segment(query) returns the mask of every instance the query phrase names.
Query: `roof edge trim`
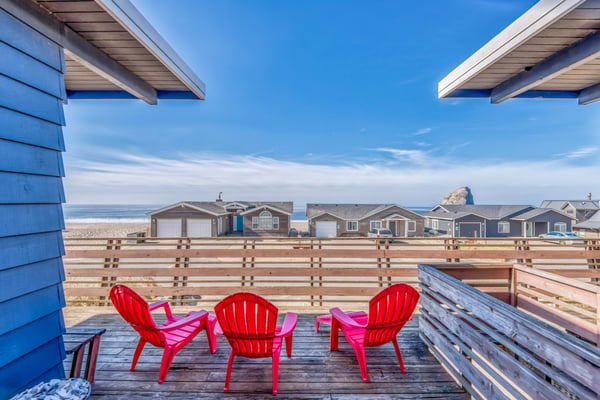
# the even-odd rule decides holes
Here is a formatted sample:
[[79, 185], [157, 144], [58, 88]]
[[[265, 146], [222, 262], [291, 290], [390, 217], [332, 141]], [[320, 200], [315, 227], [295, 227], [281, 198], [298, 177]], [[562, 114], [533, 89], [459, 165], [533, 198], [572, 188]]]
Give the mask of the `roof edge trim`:
[[468, 58], [441, 80], [438, 85], [438, 98], [444, 98], [462, 84], [505, 55], [560, 18], [586, 1], [587, 0], [545, 0], [537, 3]]
[[95, 0], [95, 2], [114, 18], [150, 52], [155, 56], [177, 77], [194, 93], [197, 99], [204, 100], [206, 91], [204, 82], [199, 78], [183, 60], [150, 23], [137, 9], [129, 0]]

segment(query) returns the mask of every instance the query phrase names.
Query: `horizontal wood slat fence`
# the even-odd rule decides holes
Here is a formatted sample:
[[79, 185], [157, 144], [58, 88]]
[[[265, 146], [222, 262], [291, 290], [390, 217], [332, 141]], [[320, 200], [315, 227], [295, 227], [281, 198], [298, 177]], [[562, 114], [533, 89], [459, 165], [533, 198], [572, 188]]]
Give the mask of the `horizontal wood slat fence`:
[[66, 274], [65, 293], [69, 305], [109, 305], [106, 297], [111, 286], [118, 283], [128, 284], [150, 300], [163, 299], [178, 305], [211, 307], [226, 295], [244, 290], [267, 296], [283, 309], [304, 312], [322, 312], [333, 306], [352, 304], [361, 305], [384, 286], [398, 282], [418, 286], [417, 267], [419, 263], [437, 264], [450, 263], [453, 267], [444, 267], [447, 272], [504, 301], [510, 301], [511, 269], [515, 261], [551, 270], [568, 268], [572, 276], [585, 278], [589, 281], [600, 278], [600, 240], [590, 240], [583, 244], [569, 246], [533, 239], [414, 239], [388, 240], [344, 238], [329, 239], [313, 238], [108, 238], [104, 239], [66, 239], [64, 261]]
[[[421, 315], [419, 323], [422, 338], [436, 357], [465, 389], [476, 399], [595, 399], [600, 393], [600, 349], [549, 325], [509, 305], [489, 296], [429, 265], [419, 265], [419, 279], [421, 283]], [[530, 267], [515, 267], [516, 275], [523, 285], [527, 282], [541, 287], [541, 282], [532, 277], [543, 277]]]

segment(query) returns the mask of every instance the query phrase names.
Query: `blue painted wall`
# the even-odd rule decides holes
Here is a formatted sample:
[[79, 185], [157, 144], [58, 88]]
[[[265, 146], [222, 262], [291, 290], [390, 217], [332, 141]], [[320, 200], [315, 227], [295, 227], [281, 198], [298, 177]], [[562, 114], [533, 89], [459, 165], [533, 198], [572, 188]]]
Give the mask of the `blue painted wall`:
[[0, 9], [0, 188], [0, 298], [0, 399], [5, 399], [40, 381], [64, 376], [62, 362], [65, 356], [62, 335], [64, 328], [62, 313], [64, 298], [62, 287], [64, 272], [61, 256], [65, 253], [61, 235], [64, 224], [61, 205], [65, 200], [62, 181], [64, 174], [62, 159], [64, 148], [62, 128], [64, 124], [63, 101], [66, 97], [63, 77], [64, 69], [64, 54], [59, 46], [34, 30]]

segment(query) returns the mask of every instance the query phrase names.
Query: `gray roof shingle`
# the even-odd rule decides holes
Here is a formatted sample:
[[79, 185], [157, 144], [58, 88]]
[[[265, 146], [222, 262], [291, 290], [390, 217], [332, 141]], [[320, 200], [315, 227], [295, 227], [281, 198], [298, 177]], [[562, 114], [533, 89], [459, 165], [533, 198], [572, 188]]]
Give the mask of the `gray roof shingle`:
[[441, 207], [449, 212], [444, 212], [443, 210], [431, 211], [422, 215], [434, 217], [438, 216], [440, 217], [454, 219], [459, 218], [466, 215], [473, 214], [492, 220], [502, 219], [535, 208], [530, 205], [440, 205], [433, 208]]
[[394, 204], [322, 204], [310, 203], [306, 205], [306, 210], [307, 218], [311, 219], [326, 213], [345, 220], [360, 220], [369, 216], [377, 213], [391, 207], [396, 207], [411, 213], [414, 214], [413, 212]]
[[597, 211], [596, 213], [587, 220], [577, 224], [572, 227], [576, 228], [593, 229], [600, 230], [600, 211]]

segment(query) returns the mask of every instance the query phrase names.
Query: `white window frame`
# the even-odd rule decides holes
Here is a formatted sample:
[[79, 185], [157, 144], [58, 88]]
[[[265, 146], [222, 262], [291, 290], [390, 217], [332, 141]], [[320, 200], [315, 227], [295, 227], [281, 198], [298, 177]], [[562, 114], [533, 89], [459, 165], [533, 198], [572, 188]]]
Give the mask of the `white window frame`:
[[272, 230], [279, 230], [279, 217], [273, 217], [269, 211], [263, 211], [257, 216], [252, 216], [252, 229], [255, 230], [269, 231]]
[[410, 232], [415, 232], [416, 230], [416, 221], [412, 220], [409, 220], [405, 223], [407, 223], [407, 231]]
[[383, 224], [381, 220], [371, 220], [370, 223], [370, 230], [377, 229], [379, 229], [383, 228]]
[[219, 236], [222, 232], [222, 218], [220, 217], [219, 216], [217, 220], [218, 224], [218, 229], [217, 233]]
[[358, 231], [358, 221], [347, 221], [346, 230], [349, 231]]
[[498, 233], [510, 233], [510, 222], [506, 221], [502, 221], [498, 222]]
[[567, 230], [567, 223], [563, 222], [555, 222], [554, 225], [554, 231], [562, 232], [566, 232]]
[[431, 229], [438, 230], [439, 228], [439, 220], [435, 219], [432, 219], [431, 222]]

